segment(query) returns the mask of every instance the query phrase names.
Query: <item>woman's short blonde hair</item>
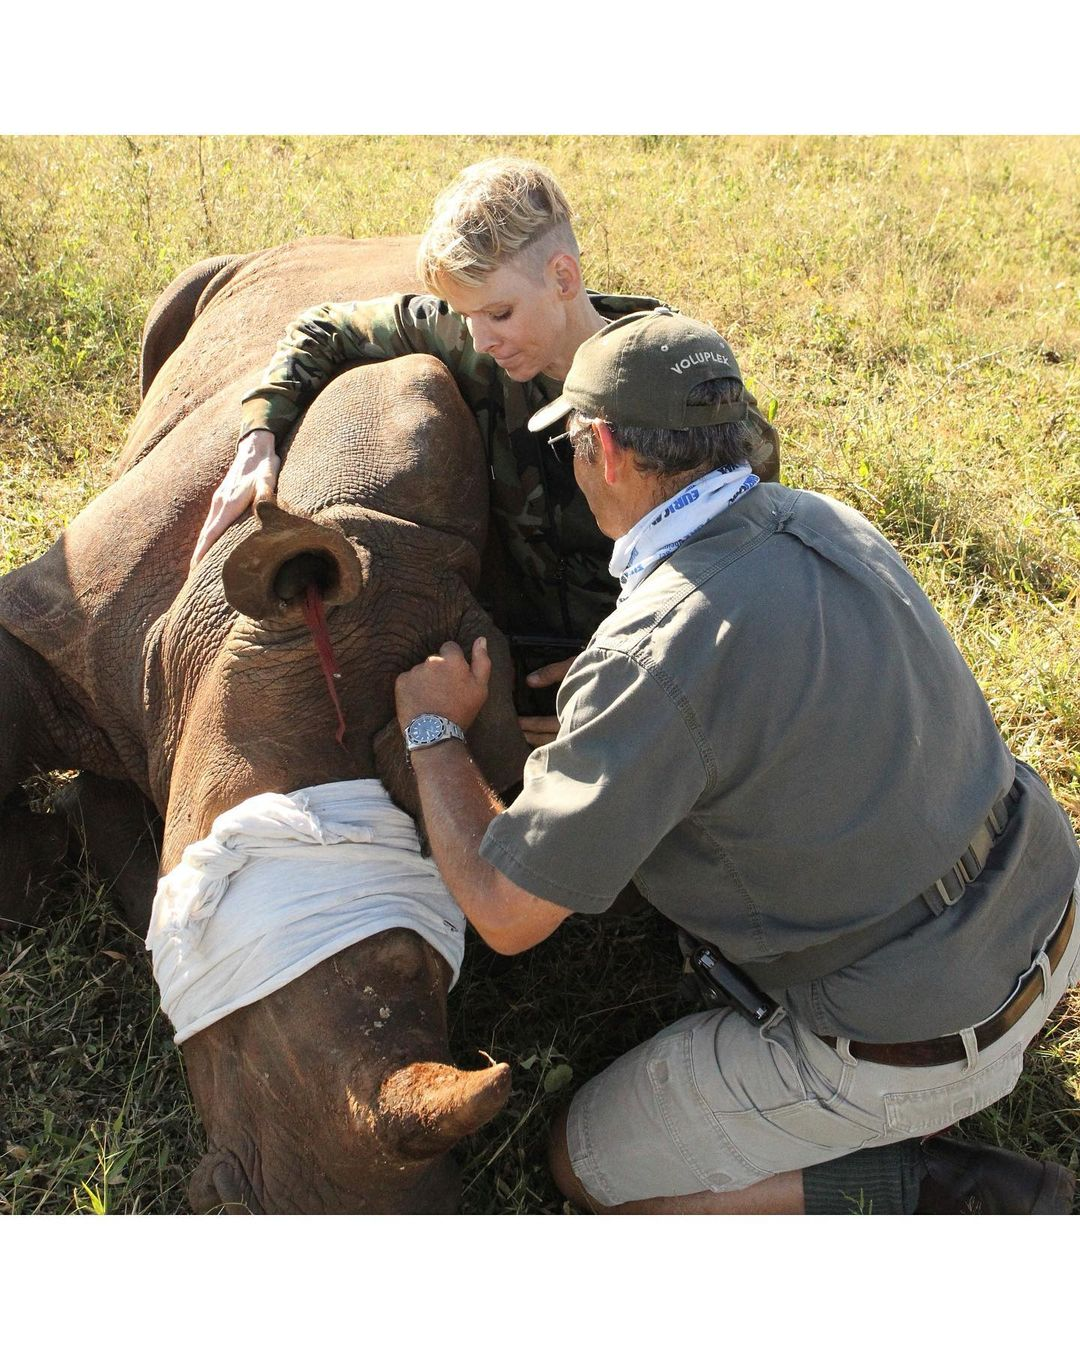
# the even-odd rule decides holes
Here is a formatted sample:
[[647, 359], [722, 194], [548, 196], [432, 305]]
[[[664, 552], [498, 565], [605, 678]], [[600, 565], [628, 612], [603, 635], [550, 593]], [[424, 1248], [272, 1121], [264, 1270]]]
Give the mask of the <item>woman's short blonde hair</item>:
[[547, 249], [532, 249], [543, 240], [578, 256], [578, 248], [570, 221], [570, 207], [560, 186], [549, 172], [534, 162], [513, 158], [493, 158], [467, 167], [435, 200], [431, 222], [420, 243], [416, 262], [423, 287], [438, 294], [440, 279], [468, 286], [478, 286], [497, 268], [512, 261], [542, 269], [549, 257]]

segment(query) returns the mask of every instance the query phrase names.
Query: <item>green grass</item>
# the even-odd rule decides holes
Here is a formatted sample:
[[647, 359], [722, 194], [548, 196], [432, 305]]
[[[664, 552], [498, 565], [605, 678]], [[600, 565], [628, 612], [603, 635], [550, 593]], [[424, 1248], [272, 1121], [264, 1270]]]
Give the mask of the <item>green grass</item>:
[[135, 1213], [183, 1211], [186, 1178], [199, 1149], [199, 1127], [186, 1091], [180, 1058], [164, 1019], [156, 1015], [156, 1000], [141, 941], [124, 926], [108, 897], [91, 877], [72, 873], [42, 927], [3, 939], [6, 970], [0, 976], [0, 1149], [0, 1213], [113, 1212]]
[[[371, 235], [420, 231], [431, 199], [457, 168], [493, 152], [527, 153], [551, 165], [575, 204], [589, 285], [656, 294], [726, 332], [762, 405], [774, 410], [784, 443], [784, 479], [852, 502], [889, 535], [948, 622], [1014, 751], [1036, 766], [1080, 825], [1080, 383], [1080, 282], [1076, 219], [1080, 141], [1066, 139], [318, 138], [125, 138], [0, 140], [0, 571], [34, 558], [103, 485], [137, 403], [138, 338], [148, 307], [177, 271], [202, 256], [253, 249], [312, 233]], [[21, 1212], [177, 1212], [201, 1141], [141, 947], [92, 878], [71, 873], [41, 930], [0, 939], [7, 969], [0, 977], [0, 1208]], [[510, 1107], [465, 1150], [465, 1209], [475, 1212], [560, 1211], [544, 1167], [543, 1136], [553, 1111], [590, 1073], [685, 1010], [674, 998], [674, 950], [659, 919], [572, 920], [538, 951], [505, 961], [471, 941], [461, 983], [451, 1000], [454, 1049], [462, 1063], [479, 1064], [479, 1050], [510, 1061], [516, 1074]], [[1080, 996], [1072, 995], [1031, 1053], [1018, 1091], [965, 1126], [968, 1133], [1077, 1165], [1080, 1082]]]

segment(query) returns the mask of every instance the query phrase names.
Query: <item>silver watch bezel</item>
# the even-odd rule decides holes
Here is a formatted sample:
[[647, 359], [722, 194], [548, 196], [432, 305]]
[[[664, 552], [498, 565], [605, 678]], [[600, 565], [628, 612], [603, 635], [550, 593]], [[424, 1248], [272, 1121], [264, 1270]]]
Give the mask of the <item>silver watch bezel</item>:
[[465, 734], [461, 727], [442, 715], [430, 713], [421, 713], [412, 718], [405, 728], [404, 737], [406, 757], [409, 758], [415, 750], [429, 747], [449, 739], [465, 740]]

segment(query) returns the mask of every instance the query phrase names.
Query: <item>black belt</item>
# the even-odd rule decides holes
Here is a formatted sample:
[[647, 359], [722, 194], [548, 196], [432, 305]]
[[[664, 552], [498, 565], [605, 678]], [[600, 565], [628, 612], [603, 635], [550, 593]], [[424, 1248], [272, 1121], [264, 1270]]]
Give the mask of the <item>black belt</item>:
[[[850, 1042], [850, 1053], [859, 1059], [902, 1067], [919, 1067], [940, 1065], [966, 1059], [966, 1051], [963, 1039], [958, 1033], [925, 1041], [890, 1044]], [[1005, 1034], [1030, 1007], [1040, 992], [1044, 992], [1041, 966], [1034, 966], [1023, 976], [1013, 994], [993, 1015], [973, 1028], [977, 1046], [981, 1051]], [[1071, 895], [1063, 915], [1044, 947], [1051, 971], [1057, 968], [1069, 944], [1075, 920], [1076, 905]], [[835, 1048], [838, 1038], [831, 1036], [820, 1036], [821, 1040]]]
[[961, 898], [969, 884], [979, 876], [996, 841], [1004, 831], [1021, 791], [1015, 781], [1010, 789], [996, 802], [957, 862], [942, 876], [899, 910], [867, 927], [821, 944], [782, 956], [767, 962], [739, 962], [739, 969], [758, 985], [776, 990], [806, 983], [844, 968], [915, 928], [920, 920], [942, 912]]

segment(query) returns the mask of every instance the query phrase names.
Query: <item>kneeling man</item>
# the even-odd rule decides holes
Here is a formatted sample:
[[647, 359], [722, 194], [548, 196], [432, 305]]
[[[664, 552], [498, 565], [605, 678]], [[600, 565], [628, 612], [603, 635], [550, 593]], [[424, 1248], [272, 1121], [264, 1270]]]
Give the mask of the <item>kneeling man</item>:
[[670, 1027], [584, 1085], [553, 1132], [553, 1172], [564, 1192], [583, 1208], [648, 1212], [842, 1212], [860, 1190], [881, 1210], [1068, 1212], [1075, 1178], [1064, 1167], [931, 1136], [1012, 1091], [1025, 1050], [1080, 969], [1076, 890], [1080, 852], [1067, 819], [1037, 775], [1007, 750], [976, 682], [933, 607], [887, 541], [857, 512], [829, 498], [757, 480], [747, 464], [748, 406], [735, 356], [715, 330], [661, 310], [618, 319], [580, 346], [559, 399], [532, 418], [532, 430], [568, 416], [575, 475], [602, 531], [612, 539], [622, 595], [560, 686], [558, 736], [529, 758], [522, 794], [505, 810], [472, 764], [464, 737], [485, 700], [490, 662], [481, 642], [468, 657], [452, 643], [398, 679], [397, 700], [434, 854], [446, 883], [484, 941], [506, 955], [542, 942], [569, 914], [603, 912], [629, 881], [678, 926], [704, 983], [743, 989]]

